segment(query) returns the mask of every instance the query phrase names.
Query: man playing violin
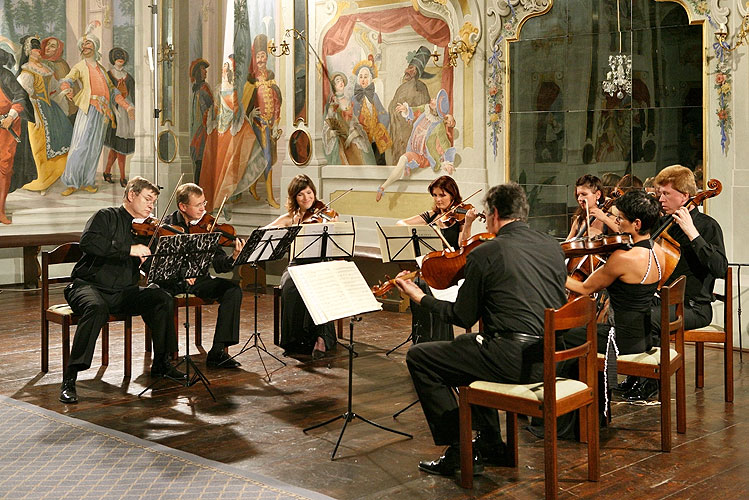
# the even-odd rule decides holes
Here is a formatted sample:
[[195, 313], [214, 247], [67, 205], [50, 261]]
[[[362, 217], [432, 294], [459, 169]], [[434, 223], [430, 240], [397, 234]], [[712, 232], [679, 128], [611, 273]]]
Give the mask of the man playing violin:
[[[238, 343], [242, 292], [240, 286], [232, 280], [206, 275], [201, 277], [187, 279], [188, 292], [203, 299], [218, 300], [219, 306], [212, 346], [206, 357], [206, 365], [210, 368], [236, 368], [241, 365], [225, 352], [225, 348]], [[206, 215], [206, 201], [202, 188], [195, 183], [187, 183], [179, 186], [174, 193], [178, 209], [164, 219], [164, 224], [182, 229], [185, 233], [196, 232], [204, 232], [208, 229], [196, 229], [196, 227]], [[235, 261], [244, 245], [243, 239], [235, 238], [232, 256], [228, 255], [218, 247], [212, 261], [212, 266], [217, 273], [226, 273], [232, 271]], [[174, 295], [184, 292], [182, 283], [176, 280], [160, 282], [159, 285]]]
[[[419, 468], [431, 474], [452, 475], [459, 469], [459, 430], [458, 407], [452, 388], [480, 380], [509, 383], [525, 383], [542, 380], [544, 308], [560, 308], [566, 301], [565, 288], [566, 270], [561, 246], [552, 238], [531, 229], [527, 223], [529, 207], [524, 190], [518, 184], [510, 183], [492, 187], [486, 195], [487, 230], [496, 233], [496, 237], [483, 243], [466, 256], [465, 281], [460, 289], [455, 303], [439, 300], [426, 294], [410, 280], [396, 279], [397, 287], [426, 309], [439, 315], [442, 320], [463, 327], [470, 327], [482, 318], [484, 332], [459, 335], [455, 340], [420, 343], [409, 348], [406, 361], [435, 444], [448, 446], [443, 456], [434, 461], [420, 462]], [[501, 439], [497, 410], [477, 407], [474, 411], [474, 424], [478, 432], [474, 448], [474, 472], [481, 472], [484, 462], [491, 465], [504, 465], [504, 444]]]
[[[335, 328], [333, 322], [320, 325], [315, 325], [287, 269], [282, 276], [280, 285], [282, 302], [281, 316], [281, 347], [285, 349], [285, 353], [294, 353], [311, 354], [315, 360], [324, 357], [328, 351], [336, 346]], [[309, 217], [315, 211], [314, 207], [318, 202], [315, 185], [307, 175], [299, 174], [290, 181], [287, 192], [286, 212], [267, 225], [266, 228], [285, 227], [305, 223]], [[311, 263], [315, 259], [304, 259], [304, 262], [294, 261], [289, 265]], [[333, 215], [329, 222], [337, 222], [337, 216]]]
[[75, 332], [69, 361], [63, 375], [60, 397], [62, 403], [76, 403], [78, 399], [75, 384], [78, 372], [90, 368], [98, 335], [110, 314], [122, 314], [141, 315], [152, 331], [153, 357], [151, 376], [165, 376], [175, 379], [185, 379], [185, 374], [179, 371], [171, 364], [170, 354], [178, 349], [173, 321], [173, 299], [167, 292], [157, 287], [142, 288], [138, 286], [140, 266], [151, 253], [148, 247], [137, 242], [131, 230], [133, 219], [149, 217], [160, 190], [146, 179], [136, 176], [126, 184], [122, 206], [99, 209], [87, 222], [80, 239], [80, 248], [83, 254], [71, 273], [74, 280], [64, 289], [64, 296], [74, 312], [81, 317]]
[[[670, 277], [666, 280], [665, 285], [669, 285], [681, 275], [686, 276], [684, 304], [684, 330], [700, 328], [710, 324], [712, 317], [711, 301], [715, 279], [724, 277], [728, 266], [721, 227], [715, 219], [701, 212], [693, 204], [689, 208], [684, 207], [697, 192], [693, 171], [681, 165], [673, 165], [660, 170], [654, 181], [662, 209], [665, 214], [660, 223], [672, 218], [674, 223], [668, 228], [668, 234], [680, 245], [680, 257]], [[625, 398], [632, 400], [647, 399], [657, 394], [657, 381], [642, 379], [636, 382], [631, 378], [624, 384]], [[652, 309], [652, 334], [655, 340], [660, 337], [660, 304], [657, 300]], [[675, 316], [675, 310], [670, 313]]]

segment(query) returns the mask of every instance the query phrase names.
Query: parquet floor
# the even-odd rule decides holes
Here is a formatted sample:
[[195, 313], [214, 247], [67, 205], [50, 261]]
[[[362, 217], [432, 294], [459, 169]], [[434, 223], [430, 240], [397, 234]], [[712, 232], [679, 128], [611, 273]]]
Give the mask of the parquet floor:
[[[120, 325], [112, 327], [109, 367], [98, 367], [98, 351], [93, 368], [79, 375], [78, 391], [81, 403], [67, 407], [57, 401], [61, 378], [60, 329], [52, 328], [49, 374], [40, 373], [39, 296], [34, 292], [0, 291], [0, 336], [4, 347], [0, 353], [0, 393], [55, 411], [326, 494], [341, 499], [388, 499], [543, 498], [543, 442], [522, 431], [519, 468], [488, 468], [471, 492], [461, 489], [454, 480], [422, 474], [416, 467], [419, 460], [438, 456], [441, 449], [432, 445], [420, 408], [416, 405], [394, 420], [391, 415], [416, 400], [405, 364], [405, 347], [386, 357], [385, 352], [406, 338], [410, 323], [409, 313], [380, 312], [367, 315], [354, 327], [358, 355], [353, 364], [353, 411], [375, 422], [415, 435], [412, 439], [385, 432], [356, 419], [347, 426], [336, 460], [329, 460], [343, 424], [342, 419], [305, 434], [301, 429], [345, 413], [347, 406], [347, 360], [345, 348], [326, 360], [284, 358], [286, 367], [264, 354], [262, 358], [271, 374], [269, 382], [256, 349], [240, 355], [241, 371], [205, 370], [218, 401], [214, 403], [202, 386], [162, 389], [138, 398], [138, 394], [149, 382], [150, 359], [143, 351], [143, 322], [134, 320], [133, 378], [123, 379], [123, 343]], [[749, 494], [749, 450], [742, 437], [749, 433], [749, 385], [743, 381], [743, 368], [735, 352], [735, 403], [723, 402], [722, 352], [708, 348], [705, 389], [694, 389], [693, 347], [687, 346], [687, 434], [674, 434], [674, 450], [668, 454], [659, 452], [659, 407], [615, 404], [613, 426], [601, 432], [601, 480], [597, 483], [586, 482], [585, 445], [570, 441], [559, 442], [560, 498], [747, 498]], [[272, 344], [272, 295], [259, 295], [258, 328], [268, 350], [281, 358], [282, 351]], [[246, 292], [243, 305], [242, 342], [253, 332], [253, 296]], [[204, 345], [210, 347], [217, 306], [208, 306], [204, 313]], [[204, 369], [204, 352], [194, 355], [199, 368]], [[184, 353], [184, 332], [179, 333]]]

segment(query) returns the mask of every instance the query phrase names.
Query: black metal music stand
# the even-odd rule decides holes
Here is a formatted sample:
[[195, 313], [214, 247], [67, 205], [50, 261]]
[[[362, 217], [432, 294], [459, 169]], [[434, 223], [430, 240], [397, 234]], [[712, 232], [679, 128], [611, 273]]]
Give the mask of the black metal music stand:
[[285, 362], [267, 350], [259, 332], [257, 323], [258, 309], [258, 289], [257, 285], [258, 275], [258, 262], [277, 260], [283, 257], [289, 249], [291, 244], [301, 228], [300, 226], [291, 226], [289, 227], [257, 229], [252, 232], [245, 243], [243, 248], [234, 263], [235, 266], [249, 264], [254, 270], [255, 285], [254, 290], [254, 330], [240, 351], [228, 359], [233, 359], [251, 349], [256, 349], [269, 381], [271, 377], [260, 352], [262, 351], [286, 367]]
[[[418, 257], [442, 247], [442, 243], [440, 239], [429, 226], [382, 226], [377, 222], [375, 222], [380, 232], [379, 238], [383, 263], [415, 261]], [[413, 339], [413, 335], [410, 331], [408, 337], [402, 342], [386, 352], [386, 357], [413, 340], [417, 344], [419, 339]]]
[[215, 401], [215, 397], [209, 386], [210, 382], [191, 359], [189, 351], [190, 344], [189, 329], [189, 300], [187, 279], [199, 277], [208, 274], [209, 267], [218, 248], [219, 233], [204, 233], [200, 234], [184, 234], [160, 238], [149, 273], [148, 282], [153, 283], [175, 279], [179, 279], [183, 285], [185, 296], [185, 332], [186, 353], [176, 366], [177, 368], [184, 364], [186, 376], [185, 381], [175, 379], [165, 374], [151, 383], [140, 393], [139, 397], [165, 379], [170, 379], [185, 387], [189, 387], [200, 381]]
[[301, 226], [292, 246], [292, 261], [304, 261], [310, 259], [317, 261], [322, 261], [336, 258], [347, 259], [353, 258], [355, 237], [355, 226], [352, 218], [349, 228], [349, 222], [334, 222], [318, 224], [306, 224]]
[[[354, 347], [353, 335], [355, 323], [361, 321], [360, 314], [381, 309], [381, 305], [375, 301], [367, 284], [353, 262], [338, 262], [312, 264], [305, 266], [296, 266], [290, 274], [298, 288], [307, 308], [316, 324], [350, 316], [348, 345], [342, 344], [348, 351], [348, 387], [347, 408], [344, 413], [318, 424], [303, 429], [304, 433], [326, 425], [343, 418], [344, 423], [331, 456], [333, 461], [348, 423], [357, 418], [373, 426], [389, 432], [413, 438], [410, 434], [389, 428], [372, 421], [354, 412], [352, 404], [353, 392], [353, 360], [356, 354]], [[314, 300], [331, 292], [333, 289], [339, 311], [328, 315], [325, 319], [318, 318], [313, 313], [321, 308]], [[342, 277], [341, 281], [346, 283], [346, 287], [339, 287], [337, 291], [332, 287], [319, 266], [325, 266], [330, 264], [336, 276]], [[315, 277], [320, 276], [319, 280], [303, 280], [307, 283], [303, 287], [295, 276], [296, 273], [309, 271], [299, 268], [307, 268], [311, 266], [318, 266], [314, 271]], [[327, 292], [315, 293], [314, 286], [327, 290]], [[301, 291], [308, 286], [313, 287], [308, 294]], [[371, 302], [360, 299], [367, 295]]]

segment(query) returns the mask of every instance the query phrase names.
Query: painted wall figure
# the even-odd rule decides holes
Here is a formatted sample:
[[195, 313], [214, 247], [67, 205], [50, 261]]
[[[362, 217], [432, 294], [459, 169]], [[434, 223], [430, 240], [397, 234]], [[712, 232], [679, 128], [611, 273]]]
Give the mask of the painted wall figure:
[[390, 118], [375, 90], [374, 80], [378, 74], [372, 54], [367, 59], [361, 61], [354, 66], [353, 73], [356, 77], [353, 101], [353, 118], [359, 122], [367, 134], [377, 165], [386, 165], [385, 153], [392, 145], [392, 140], [388, 131]]
[[[281, 92], [275, 80], [274, 72], [267, 68], [268, 54], [268, 40], [266, 35], [260, 34], [255, 37], [252, 48], [252, 58], [247, 79], [249, 87], [245, 89], [244, 96], [250, 96], [249, 101], [245, 109], [246, 114], [249, 118], [254, 132], [257, 138], [257, 144], [262, 149], [263, 157], [265, 163], [263, 173], [265, 177], [266, 191], [266, 197], [268, 204], [275, 208], [281, 207], [273, 196], [272, 183], [272, 168], [277, 159], [277, 141], [280, 136], [278, 125], [280, 118], [280, 108], [282, 100]], [[256, 188], [257, 178], [250, 186], [250, 192], [255, 199], [259, 200]]]
[[[97, 21], [90, 23], [85, 33], [78, 41], [78, 49], [82, 57], [81, 61], [75, 64], [63, 80], [61, 85], [63, 94], [77, 105], [78, 109], [66, 168], [61, 178], [67, 188], [60, 194], [67, 196], [80, 189], [93, 193], [97, 191], [95, 180], [98, 162], [104, 143], [105, 134], [111, 125], [116, 123], [112, 107], [116, 103], [124, 108], [132, 120], [135, 115], [135, 107], [129, 104], [112, 84], [103, 66], [98, 62], [101, 57], [99, 50], [101, 44], [99, 38], [92, 34], [93, 30], [101, 24]], [[82, 89], [73, 97], [73, 82], [78, 82]]]
[[[125, 169], [126, 157], [135, 151], [135, 122], [123, 106], [115, 103], [114, 107], [115, 123], [111, 124], [106, 134], [104, 143], [110, 150], [107, 158], [105, 170], [103, 176], [106, 182], [113, 183], [111, 172], [113, 164], [117, 160], [120, 175], [119, 180], [120, 186], [124, 188], [128, 180], [125, 175]], [[120, 93], [129, 106], [134, 107], [135, 91], [135, 79], [123, 68], [129, 58], [127, 51], [119, 47], [115, 47], [109, 51], [109, 60], [113, 67], [107, 73], [113, 85]]]
[[41, 42], [36, 36], [26, 36], [21, 40], [22, 52], [17, 80], [27, 93], [33, 108], [34, 123], [27, 123], [28, 140], [33, 157], [19, 156], [16, 162], [16, 168], [36, 168], [36, 179], [24, 185], [24, 189], [45, 194], [48, 188], [58, 180], [66, 168], [67, 157], [71, 141], [73, 128], [64, 109], [67, 109], [67, 102], [60, 92], [60, 85], [55, 77], [53, 70], [43, 63], [41, 57]]
[[406, 151], [407, 144], [412, 130], [412, 123], [395, 111], [398, 104], [406, 102], [414, 108], [429, 103], [430, 99], [429, 91], [425, 83], [420, 80], [431, 78], [435, 75], [424, 71], [426, 66], [432, 54], [427, 47], [421, 46], [415, 51], [409, 52], [406, 59], [407, 65], [400, 85], [397, 89], [388, 108], [390, 119], [390, 133], [393, 144], [387, 155], [389, 164], [395, 164]]
[[367, 135], [362, 126], [357, 120], [353, 120], [353, 108], [351, 100], [344, 94], [348, 79], [342, 72], [334, 72], [331, 77], [332, 93], [326, 104], [322, 139], [325, 154], [328, 164], [360, 165], [365, 164], [375, 164], [375, 158]]
[[192, 101], [190, 119], [190, 153], [194, 168], [194, 179], [197, 183], [200, 178], [201, 167], [207, 134], [207, 123], [214, 104], [214, 100], [212, 92], [206, 81], [207, 75], [207, 69], [210, 65], [205, 59], [199, 58], [193, 61], [190, 66], [190, 77], [192, 84]]
[[[51, 36], [41, 40], [41, 54], [42, 62], [53, 70], [55, 78], [60, 81], [67, 75], [70, 70], [70, 66], [62, 56], [64, 52], [64, 42], [58, 38]], [[77, 108], [73, 102], [68, 101], [62, 107], [66, 114], [74, 118]], [[79, 89], [74, 88], [76, 93]]]
[[11, 71], [6, 67], [12, 67], [15, 63], [15, 59], [12, 54], [4, 49], [0, 49], [0, 224], [12, 224], [6, 213], [5, 207], [7, 195], [12, 189], [11, 183], [14, 169], [14, 158], [18, 144], [17, 138], [21, 136], [21, 116], [27, 115], [29, 107], [28, 96]]
[[454, 163], [456, 151], [452, 145], [449, 133], [455, 125], [455, 120], [449, 112], [450, 107], [447, 92], [441, 88], [436, 97], [431, 100], [428, 104], [413, 108], [407, 103], [400, 103], [395, 109], [410, 122], [413, 122], [413, 129], [407, 145], [406, 152], [402, 155], [386, 180], [378, 189], [376, 195], [376, 201], [380, 201], [385, 190], [402, 176], [409, 176], [412, 169], [431, 167], [436, 173], [443, 169], [451, 176], [454, 171]]

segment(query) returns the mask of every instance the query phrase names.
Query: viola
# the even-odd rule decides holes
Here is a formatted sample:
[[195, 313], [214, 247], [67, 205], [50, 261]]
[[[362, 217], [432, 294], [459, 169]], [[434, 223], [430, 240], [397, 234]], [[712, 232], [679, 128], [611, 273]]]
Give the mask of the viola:
[[[384, 295], [391, 290], [396, 287], [395, 278], [393, 279], [388, 279], [383, 283], [381, 282], [373, 286], [371, 290], [376, 297], [380, 297]], [[403, 279], [413, 279], [419, 275], [420, 271], [417, 270], [404, 275], [399, 278]]]
[[144, 237], [163, 236], [171, 236], [179, 234], [184, 234], [184, 230], [180, 227], [172, 226], [167, 224], [161, 225], [159, 220], [152, 217], [149, 217], [141, 222], [137, 222], [133, 221], [131, 229], [132, 233], [136, 236]]
[[[461, 203], [453, 207], [440, 216], [439, 219], [447, 228], [457, 223], [462, 223], [465, 219], [467, 212], [475, 207], [473, 205], [466, 203]], [[487, 218], [483, 212], [479, 212], [476, 217], [484, 222]]]
[[463, 278], [467, 255], [482, 243], [495, 237], [495, 233], [480, 233], [473, 236], [461, 244], [459, 250], [444, 250], [431, 252], [424, 257], [421, 264], [421, 275], [428, 285], [436, 289], [445, 289], [457, 284], [459, 280]]
[[300, 223], [302, 224], [321, 223], [329, 222], [336, 218], [339, 214], [334, 210], [328, 207], [329, 206], [320, 200], [316, 200], [312, 206], [303, 213]]
[[234, 243], [237, 238], [236, 230], [233, 226], [227, 223], [216, 223], [216, 218], [208, 213], [206, 212], [196, 224], [188, 226], [188, 233], [220, 233], [219, 245], [224, 246], [234, 246]]
[[573, 258], [587, 255], [602, 254], [609, 254], [618, 249], [623, 248], [631, 247], [633, 243], [631, 235], [627, 233], [617, 233], [609, 235], [601, 234], [591, 238], [573, 239], [560, 243], [566, 258]]
[[[618, 198], [623, 194], [623, 190], [620, 188], [615, 188], [609, 195], [609, 197], [606, 201], [600, 208], [605, 214], [611, 209]], [[588, 228], [596, 219], [595, 217], [591, 216], [587, 224], [581, 224], [576, 235], [575, 234], [575, 238], [581, 238], [585, 232]]]

